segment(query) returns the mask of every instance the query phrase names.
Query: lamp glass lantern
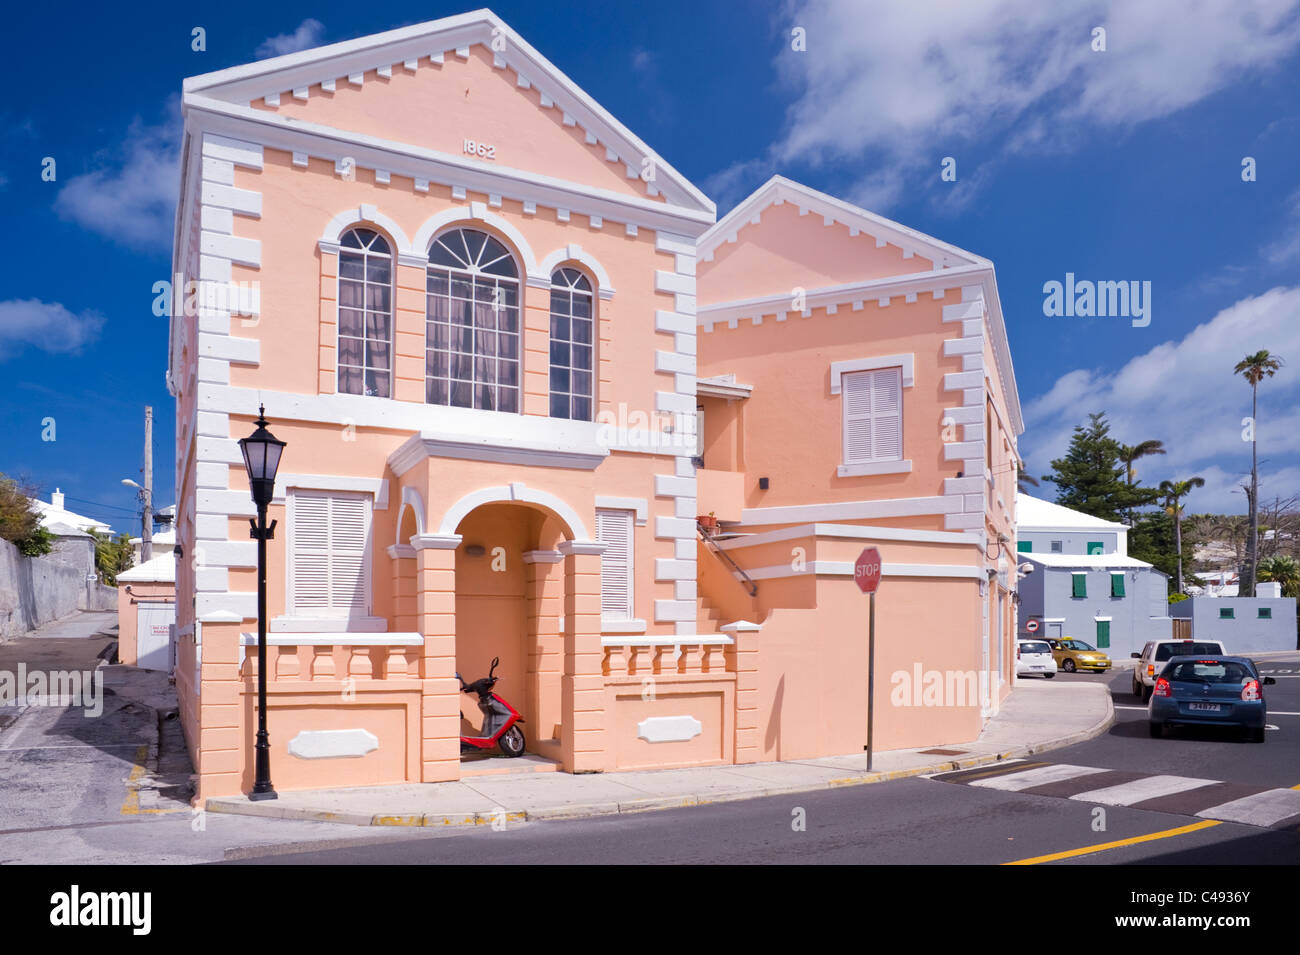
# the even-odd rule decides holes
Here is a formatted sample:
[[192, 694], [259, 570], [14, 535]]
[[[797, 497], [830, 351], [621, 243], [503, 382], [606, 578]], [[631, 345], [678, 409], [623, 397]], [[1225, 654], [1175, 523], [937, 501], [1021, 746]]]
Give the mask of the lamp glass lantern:
[[257, 427], [253, 434], [239, 440], [254, 502], [261, 508], [268, 506], [273, 498], [275, 479], [285, 442], [277, 439], [266, 427], [268, 423], [264, 416], [264, 407], [259, 406], [259, 417], [255, 423]]

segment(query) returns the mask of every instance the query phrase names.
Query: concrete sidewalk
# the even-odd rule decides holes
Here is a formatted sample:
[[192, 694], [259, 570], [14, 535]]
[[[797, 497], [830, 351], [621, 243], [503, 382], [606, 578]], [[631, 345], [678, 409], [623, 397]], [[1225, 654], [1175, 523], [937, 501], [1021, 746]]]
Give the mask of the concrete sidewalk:
[[251, 802], [244, 796], [207, 799], [206, 810], [214, 812], [364, 825], [441, 827], [511, 821], [586, 817], [681, 807], [866, 784], [987, 764], [1066, 746], [1103, 734], [1115, 719], [1110, 693], [1103, 683], [1016, 680], [1013, 691], [976, 742], [942, 747], [947, 753], [907, 750], [884, 752], [875, 756], [871, 773], [866, 772], [864, 753], [807, 760], [695, 768], [572, 775], [558, 772], [479, 776], [460, 782], [382, 786], [281, 793], [278, 800]]

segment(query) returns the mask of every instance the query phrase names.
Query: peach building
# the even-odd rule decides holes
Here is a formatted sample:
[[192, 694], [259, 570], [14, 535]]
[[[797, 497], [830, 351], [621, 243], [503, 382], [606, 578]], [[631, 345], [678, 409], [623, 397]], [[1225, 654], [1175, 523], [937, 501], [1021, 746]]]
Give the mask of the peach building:
[[[730, 763], [860, 751], [865, 732], [865, 601], [844, 571], [864, 542], [882, 547], [876, 742], [882, 748], [971, 740], [1003, 694], [1010, 670], [1012, 537], [1018, 405], [990, 263], [792, 183], [775, 179], [717, 225], [714, 203], [489, 11], [480, 11], [192, 78], [184, 84], [185, 141], [173, 271], [202, 294], [171, 317], [168, 383], [177, 401], [176, 687], [202, 799], [250, 789], [256, 696], [257, 575], [252, 503], [237, 441], [252, 432], [260, 405], [285, 447], [269, 517], [278, 523], [268, 550], [268, 714], [276, 789], [460, 779], [459, 734], [479, 714], [454, 677], [478, 678], [500, 657], [498, 692], [524, 714], [528, 749], [570, 772]], [[915, 713], [889, 706], [891, 670], [932, 669], [994, 673], [989, 699]]]

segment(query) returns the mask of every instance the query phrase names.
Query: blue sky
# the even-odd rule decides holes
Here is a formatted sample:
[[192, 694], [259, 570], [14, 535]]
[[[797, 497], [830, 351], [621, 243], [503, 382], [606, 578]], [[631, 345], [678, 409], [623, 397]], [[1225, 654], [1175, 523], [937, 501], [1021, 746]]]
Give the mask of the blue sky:
[[[784, 3], [495, 3], [496, 13], [718, 202], [720, 215], [777, 171], [994, 260], [1027, 427], [1020, 449], [1040, 475], [1090, 410], [1107, 411], [1121, 440], [1163, 439], [1171, 452], [1142, 466], [1144, 481], [1203, 475], [1209, 484], [1188, 503], [1189, 509], [1245, 512], [1238, 486], [1251, 457], [1239, 434], [1251, 394], [1230, 368], [1246, 352], [1267, 348], [1290, 362], [1262, 387], [1259, 431], [1263, 500], [1300, 490], [1300, 105], [1300, 1], [1162, 0], [975, 0], [903, 3], [846, 1]], [[119, 480], [141, 477], [144, 404], [155, 408], [156, 503], [171, 503], [174, 412], [165, 384], [166, 324], [152, 314], [152, 284], [169, 275], [181, 79], [272, 55], [463, 12], [467, 5], [439, 3], [273, 5], [229, 2], [126, 7], [29, 5], [12, 11], [9, 71], [19, 93], [0, 104], [0, 204], [9, 227], [0, 282], [0, 471], [31, 480], [45, 497], [59, 485], [73, 509], [136, 531], [134, 495]], [[1043, 285], [1069, 272], [1082, 280], [1151, 282], [1151, 321], [1045, 316]], [[943, 157], [956, 159], [956, 182], [940, 180]], [[195, 26], [206, 29], [206, 52], [190, 49]], [[1255, 159], [1256, 181], [1242, 180], [1244, 157]], [[45, 157], [55, 159], [55, 182], [41, 180]], [[796, 27], [807, 49], [793, 50]]]

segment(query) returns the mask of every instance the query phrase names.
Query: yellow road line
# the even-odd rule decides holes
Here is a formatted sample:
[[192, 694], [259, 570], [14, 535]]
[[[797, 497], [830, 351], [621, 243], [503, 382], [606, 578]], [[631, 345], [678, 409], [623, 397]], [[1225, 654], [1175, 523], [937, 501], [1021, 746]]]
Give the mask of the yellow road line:
[[1177, 836], [1220, 825], [1222, 821], [1214, 820], [1205, 820], [1200, 822], [1176, 828], [1102, 844], [1075, 849], [1004, 863], [1004, 865], [1032, 865], [1091, 854], [1116, 848]]
[[180, 810], [150, 808], [142, 808], [140, 804], [139, 783], [147, 771], [145, 766], [148, 749], [147, 744], [141, 744], [136, 752], [133, 768], [126, 782], [127, 790], [127, 796], [120, 810], [120, 815], [163, 814], [169, 814]]

